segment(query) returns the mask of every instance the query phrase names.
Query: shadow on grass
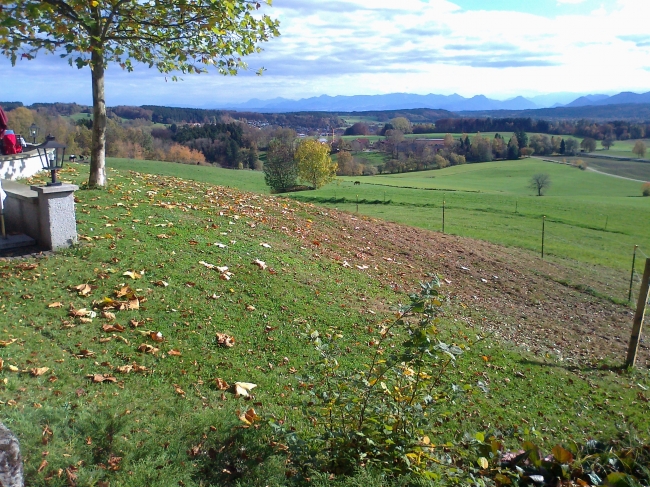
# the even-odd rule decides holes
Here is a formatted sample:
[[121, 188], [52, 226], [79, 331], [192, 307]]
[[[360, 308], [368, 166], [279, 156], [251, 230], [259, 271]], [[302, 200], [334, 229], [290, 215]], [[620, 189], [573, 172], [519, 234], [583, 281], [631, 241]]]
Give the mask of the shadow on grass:
[[285, 474], [285, 457], [274, 450], [265, 436], [261, 431], [252, 429], [233, 428], [227, 436], [201, 444], [187, 452], [197, 466], [195, 480], [202, 485], [238, 486], [251, 485], [286, 485], [287, 481]]

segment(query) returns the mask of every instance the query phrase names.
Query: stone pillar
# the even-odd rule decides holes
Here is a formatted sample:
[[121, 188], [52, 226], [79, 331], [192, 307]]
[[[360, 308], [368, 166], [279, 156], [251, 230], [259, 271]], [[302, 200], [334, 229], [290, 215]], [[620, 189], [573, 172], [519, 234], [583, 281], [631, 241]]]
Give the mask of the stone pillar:
[[40, 230], [39, 244], [50, 249], [64, 248], [69, 247], [77, 242], [76, 217], [74, 203], [74, 193], [79, 186], [68, 184], [63, 184], [59, 186], [31, 186], [32, 190], [36, 191], [38, 195]]

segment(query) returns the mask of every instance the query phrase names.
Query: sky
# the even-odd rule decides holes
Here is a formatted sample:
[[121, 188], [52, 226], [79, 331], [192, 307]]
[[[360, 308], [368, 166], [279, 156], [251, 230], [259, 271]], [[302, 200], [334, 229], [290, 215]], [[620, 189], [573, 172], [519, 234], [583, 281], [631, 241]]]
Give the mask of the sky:
[[[147, 104], [209, 108], [231, 105], [255, 98], [266, 100], [278, 97], [297, 99], [323, 95], [368, 95], [394, 93], [482, 95], [498, 99], [563, 92], [586, 94], [650, 91], [650, 34], [647, 21], [650, 16], [650, 0], [274, 0], [272, 7], [263, 6], [262, 11], [280, 21], [281, 36], [261, 45], [265, 52], [247, 58], [250, 69], [234, 77], [225, 77], [216, 73], [183, 76], [183, 81], [176, 82], [145, 66], [140, 65], [130, 74], [113, 64], [107, 69], [106, 96], [108, 106]], [[57, 56], [39, 55], [32, 61], [22, 60], [13, 68], [8, 59], [0, 58], [0, 101], [92, 103], [90, 70], [71, 67]], [[255, 71], [261, 67], [267, 69], [262, 77], [256, 76]]]

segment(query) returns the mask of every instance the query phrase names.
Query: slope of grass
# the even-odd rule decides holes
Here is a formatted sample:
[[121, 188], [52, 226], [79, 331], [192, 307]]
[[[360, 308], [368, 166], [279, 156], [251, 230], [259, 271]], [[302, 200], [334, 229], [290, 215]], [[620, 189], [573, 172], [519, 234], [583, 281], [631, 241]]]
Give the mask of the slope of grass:
[[[319, 208], [276, 197], [237, 191], [205, 183], [110, 169], [108, 190], [83, 190], [76, 192], [80, 245], [48, 257], [0, 262], [2, 280], [0, 397], [4, 422], [18, 434], [23, 449], [29, 486], [100, 485], [287, 485], [284, 454], [271, 430], [259, 423], [250, 428], [238, 416], [251, 408], [308, 436], [314, 425], [302, 410], [318, 377], [319, 355], [312, 344], [312, 331], [340, 335], [343, 368], [360, 368], [371, 348], [370, 343], [382, 320], [390, 317], [389, 308], [406, 297], [395, 289], [415, 290], [417, 282], [401, 280], [391, 269], [342, 266], [340, 257], [371, 248], [372, 242], [351, 237], [349, 242], [328, 239], [342, 224]], [[512, 448], [529, 437], [548, 449], [557, 442], [624, 436], [626, 441], [648, 440], [650, 403], [638, 399], [650, 385], [647, 372], [618, 373], [607, 369], [572, 367], [550, 356], [538, 357], [488, 338], [464, 355], [442, 385], [441, 398], [456, 384], [462, 391], [452, 403], [441, 399], [430, 427], [432, 441], [457, 443], [465, 432], [496, 434]], [[439, 338], [466, 345], [479, 331], [475, 324], [484, 319], [464, 303], [449, 300]], [[217, 379], [256, 383], [252, 398], [235, 397], [231, 389], [222, 390]], [[86, 166], [70, 165], [61, 178], [79, 184], [87, 178]], [[220, 346], [217, 332], [234, 336], [234, 347]], [[373, 485], [388, 485], [392, 482], [378, 478]], [[210, 266], [228, 266], [229, 275]], [[476, 386], [478, 379], [489, 385], [489, 390]]]

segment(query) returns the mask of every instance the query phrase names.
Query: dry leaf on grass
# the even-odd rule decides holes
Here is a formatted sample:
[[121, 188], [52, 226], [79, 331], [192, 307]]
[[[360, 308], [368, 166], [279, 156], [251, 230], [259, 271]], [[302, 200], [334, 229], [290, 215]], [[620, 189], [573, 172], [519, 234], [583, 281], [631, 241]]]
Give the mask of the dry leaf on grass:
[[169, 357], [170, 356], [180, 356], [182, 355], [180, 351], [173, 349], [168, 352]]
[[77, 291], [80, 296], [85, 296], [89, 295], [92, 291], [93, 290], [97, 288], [97, 286], [93, 286], [89, 284], [86, 283], [75, 286], [71, 286], [70, 289], [75, 290]]
[[243, 397], [245, 398], [250, 396], [250, 391], [257, 386], [256, 384], [241, 382], [235, 382], [233, 386], [233, 391], [236, 397]]
[[134, 271], [126, 271], [121, 275], [129, 277], [135, 280], [136, 279], [140, 279], [142, 276], [143, 275]]
[[182, 390], [177, 384], [173, 384], [174, 389], [177, 394], [185, 396], [185, 391]]
[[55, 302], [48, 304], [48, 308], [60, 308], [64, 305], [60, 302]]
[[226, 390], [230, 388], [230, 386], [227, 382], [220, 378], [216, 378], [215, 380], [215, 384], [218, 389], [221, 390]]
[[119, 324], [106, 324], [102, 326], [103, 331], [107, 333], [116, 332], [123, 332], [125, 329], [125, 327]]
[[0, 347], [6, 347], [12, 344], [18, 340], [15, 338], [12, 339], [8, 340], [0, 340]]
[[118, 380], [114, 377], [109, 375], [99, 374], [91, 374], [86, 376], [88, 378], [92, 380], [92, 382], [98, 383], [109, 382], [114, 383]]
[[265, 248], [272, 248], [270, 247], [272, 246], [267, 243], [260, 243], [260, 247], [261, 246]]
[[148, 344], [142, 344], [138, 347], [138, 351], [145, 353], [153, 354], [158, 353], [159, 349]]
[[116, 318], [115, 314], [112, 313], [107, 311], [102, 311], [102, 317], [109, 320], [115, 320]]
[[266, 263], [258, 259], [257, 259], [252, 262], [253, 264], [258, 266], [261, 270], [265, 270], [268, 267]]
[[116, 367], [115, 371], [116, 370], [120, 373], [126, 374], [130, 373], [133, 369], [133, 366], [131, 365], [123, 365], [125, 366], [120, 366]]
[[222, 346], [229, 347], [229, 348], [234, 346], [235, 345], [235, 341], [234, 337], [231, 336], [226, 334], [220, 333], [216, 333], [217, 343]]
[[154, 286], [155, 285], [159, 287], [167, 287], [169, 286], [168, 282], [161, 280], [154, 282]]
[[241, 413], [238, 409], [237, 414], [240, 420], [247, 425], [251, 425], [255, 422], [260, 420], [262, 418], [258, 415], [257, 415], [254, 409], [250, 408], [245, 412]]
[[33, 377], [37, 377], [43, 375], [49, 371], [49, 367], [41, 367], [39, 368], [31, 368], [30, 373]]

